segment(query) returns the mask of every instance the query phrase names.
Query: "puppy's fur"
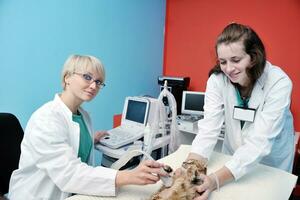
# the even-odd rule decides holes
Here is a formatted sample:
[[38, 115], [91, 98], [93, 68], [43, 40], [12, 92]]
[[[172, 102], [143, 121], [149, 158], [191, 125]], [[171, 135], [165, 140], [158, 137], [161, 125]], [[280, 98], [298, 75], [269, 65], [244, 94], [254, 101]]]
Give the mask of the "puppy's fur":
[[206, 162], [193, 159], [191, 159], [184, 162], [183, 161], [182, 168], [182, 173], [179, 175], [173, 175], [173, 182], [172, 186], [168, 188], [164, 186], [162, 186], [158, 192], [151, 196], [150, 200], [191, 200], [200, 195], [199, 194], [195, 189], [195, 185], [199, 185], [203, 183], [203, 182], [199, 177], [200, 174], [206, 174], [207, 169], [206, 166]]

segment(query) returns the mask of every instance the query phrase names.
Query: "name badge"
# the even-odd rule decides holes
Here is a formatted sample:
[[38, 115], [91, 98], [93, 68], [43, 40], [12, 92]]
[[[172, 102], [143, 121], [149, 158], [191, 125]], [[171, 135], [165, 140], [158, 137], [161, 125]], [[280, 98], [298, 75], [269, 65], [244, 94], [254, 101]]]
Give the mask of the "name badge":
[[243, 121], [254, 122], [254, 119], [256, 110], [252, 108], [247, 108], [236, 106], [234, 108], [233, 115], [233, 119], [235, 119]]

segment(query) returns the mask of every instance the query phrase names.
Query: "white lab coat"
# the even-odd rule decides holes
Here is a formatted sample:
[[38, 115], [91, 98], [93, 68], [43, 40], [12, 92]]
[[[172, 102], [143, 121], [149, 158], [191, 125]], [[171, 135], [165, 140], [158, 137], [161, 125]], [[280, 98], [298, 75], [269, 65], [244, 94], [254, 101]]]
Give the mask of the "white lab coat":
[[238, 105], [237, 100], [235, 87], [223, 73], [211, 75], [208, 80], [205, 97], [204, 114], [204, 119], [198, 122], [199, 132], [193, 142], [191, 152], [199, 154], [207, 158], [209, 158], [217, 141], [217, 136], [219, 135], [223, 122], [225, 122], [225, 136], [222, 151], [233, 156], [225, 165], [231, 172], [236, 180], [238, 179], [255, 167], [258, 162], [264, 164], [291, 172], [294, 155], [294, 135], [293, 120], [290, 108], [290, 102], [292, 87], [292, 83], [288, 76], [278, 67], [272, 65], [271, 63], [267, 62], [263, 73], [254, 86], [248, 105], [250, 109], [255, 107], [256, 111], [254, 122], [245, 122], [243, 129], [241, 131], [240, 121], [233, 119], [233, 108]]
[[[115, 182], [116, 170], [102, 167], [93, 167], [81, 162], [77, 156], [79, 147], [80, 129], [78, 123], [72, 121], [72, 114], [68, 107], [63, 103], [57, 94], [53, 101], [48, 102], [36, 111], [31, 117], [25, 130], [24, 138], [21, 145], [21, 155], [18, 169], [13, 172], [10, 182], [9, 195], [9, 200], [62, 200], [74, 193], [92, 195], [111, 196], [115, 196]], [[92, 133], [91, 123], [88, 115], [82, 108], [80, 110], [90, 133]], [[90, 163], [93, 161], [93, 152], [90, 153]]]

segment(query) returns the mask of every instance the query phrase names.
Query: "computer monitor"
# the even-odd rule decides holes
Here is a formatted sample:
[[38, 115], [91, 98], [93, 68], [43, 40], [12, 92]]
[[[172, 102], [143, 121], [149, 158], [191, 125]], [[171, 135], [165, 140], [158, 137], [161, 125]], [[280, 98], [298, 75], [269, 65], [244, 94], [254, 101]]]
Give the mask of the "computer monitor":
[[181, 112], [182, 114], [199, 115], [203, 115], [204, 110], [203, 110], [205, 94], [204, 92], [188, 91], [183, 91], [182, 100]]
[[145, 127], [147, 122], [150, 103], [146, 98], [140, 97], [126, 97], [123, 110], [122, 119], [121, 121], [122, 125], [136, 126], [141, 127]]

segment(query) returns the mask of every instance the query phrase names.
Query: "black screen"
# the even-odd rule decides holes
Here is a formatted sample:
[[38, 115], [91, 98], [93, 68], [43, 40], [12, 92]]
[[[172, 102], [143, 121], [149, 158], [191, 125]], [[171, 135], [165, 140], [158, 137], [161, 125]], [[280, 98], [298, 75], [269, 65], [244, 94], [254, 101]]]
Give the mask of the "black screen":
[[187, 93], [185, 97], [185, 108], [186, 110], [203, 111], [204, 101], [204, 99], [205, 95], [203, 94], [197, 94]]
[[146, 102], [137, 101], [133, 100], [128, 100], [127, 110], [126, 115], [126, 119], [132, 121], [136, 122], [141, 123], [143, 124], [146, 116], [145, 117], [146, 112], [147, 104]]

